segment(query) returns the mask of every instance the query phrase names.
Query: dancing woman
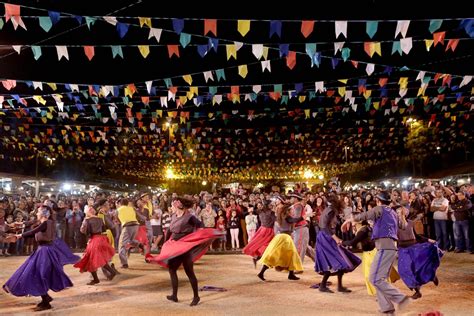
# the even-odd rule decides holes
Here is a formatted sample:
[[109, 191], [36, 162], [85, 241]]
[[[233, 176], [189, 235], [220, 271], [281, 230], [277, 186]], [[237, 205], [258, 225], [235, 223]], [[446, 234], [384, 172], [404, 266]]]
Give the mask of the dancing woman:
[[338, 292], [348, 293], [352, 291], [342, 286], [342, 280], [344, 273], [351, 272], [360, 265], [361, 260], [341, 245], [343, 241], [336, 236], [336, 229], [338, 215], [343, 213], [344, 203], [334, 194], [328, 198], [328, 206], [323, 212], [320, 219], [320, 231], [317, 236], [315, 251], [315, 271], [323, 275], [323, 278], [318, 291], [332, 293], [334, 292], [327, 287], [327, 281], [331, 275], [337, 275], [338, 279]]
[[294, 228], [294, 224], [301, 221], [303, 217], [294, 218], [289, 215], [290, 211], [290, 207], [287, 205], [281, 205], [276, 208], [278, 227], [278, 233], [272, 240], [264, 252], [260, 261], [263, 265], [258, 277], [263, 281], [265, 281], [264, 274], [267, 269], [274, 268], [278, 271], [285, 270], [289, 270], [288, 279], [291, 280], [300, 280], [295, 274], [295, 271], [303, 271], [302, 263], [298, 252], [291, 236]]
[[[15, 296], [41, 296], [42, 300], [36, 307], [35, 311], [47, 310], [52, 308], [50, 302], [54, 299], [48, 293], [49, 289], [58, 292], [74, 285], [63, 270], [63, 264], [69, 263], [74, 256], [69, 250], [69, 258], [66, 258], [63, 252], [54, 243], [55, 229], [53, 221], [50, 219], [51, 209], [43, 205], [37, 210], [37, 215], [40, 225], [29, 231], [17, 236], [17, 238], [24, 238], [34, 235], [39, 246], [33, 253], [17, 270], [3, 286], [5, 291]], [[75, 262], [80, 258], [77, 256]]]
[[178, 302], [177, 291], [178, 293], [178, 281], [177, 270], [182, 265], [191, 284], [194, 296], [190, 306], [194, 306], [198, 304], [200, 300], [198, 293], [198, 281], [194, 272], [193, 263], [205, 254], [213, 240], [219, 238], [220, 234], [217, 230], [208, 228], [202, 229], [197, 229], [202, 227], [202, 223], [193, 215], [189, 211], [195, 202], [186, 198], [178, 197], [172, 201], [172, 206], [175, 210], [173, 214], [170, 227], [167, 231], [166, 238], [167, 241], [164, 243], [160, 254], [156, 257], [152, 256], [148, 261], [157, 263], [169, 269], [172, 288], [172, 295], [167, 296], [167, 299], [174, 302]]
[[80, 228], [81, 233], [90, 236], [89, 242], [88, 242], [85, 253], [80, 261], [73, 266], [79, 268], [80, 272], [90, 272], [93, 278], [87, 285], [94, 285], [100, 283], [97, 274], [98, 268], [103, 268], [107, 273], [107, 277], [110, 281], [115, 277], [116, 273], [113, 268], [109, 264], [109, 262], [116, 252], [110, 244], [106, 234], [106, 228], [102, 219], [97, 216], [96, 212], [98, 205], [88, 208], [86, 216]]

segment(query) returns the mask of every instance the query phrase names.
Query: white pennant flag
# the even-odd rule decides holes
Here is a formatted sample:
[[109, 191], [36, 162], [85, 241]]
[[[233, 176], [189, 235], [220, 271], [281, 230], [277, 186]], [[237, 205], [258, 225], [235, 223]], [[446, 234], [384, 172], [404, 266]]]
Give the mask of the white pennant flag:
[[408, 54], [412, 48], [412, 38], [410, 37], [408, 38], [404, 38], [400, 40], [401, 47], [402, 51], [406, 54]]
[[249, 101], [247, 100], [251, 101], [251, 97], [250, 94], [245, 94], [244, 101]]
[[70, 60], [69, 59], [68, 51], [66, 46], [56, 46], [58, 58], [60, 61], [63, 56], [66, 60]]
[[441, 112], [442, 111], [447, 111], [447, 106], [442, 106]]
[[343, 34], [346, 39], [347, 37], [347, 21], [335, 21], [335, 34], [337, 39], [339, 35], [339, 34]]
[[19, 25], [20, 26], [25, 30], [27, 30], [27, 29], [22, 19], [21, 20], [21, 16], [12, 16], [11, 20], [15, 31]]
[[344, 97], [344, 101], [346, 101], [351, 98], [352, 98], [352, 94], [354, 92], [351, 90], [346, 90]]
[[205, 80], [206, 84], [208, 81], [209, 80], [214, 81], [214, 80], [213, 76], [212, 71], [207, 71], [203, 73]]
[[19, 54], [20, 54], [22, 45], [12, 45], [12, 48]]
[[144, 82], [146, 83], [147, 90], [149, 95], [151, 93], [152, 81], [152, 80]]
[[170, 91], [168, 91], [168, 100], [172, 100], [175, 101], [175, 95], [176, 97], [175, 93], [174, 93]]
[[405, 38], [407, 33], [407, 32], [410, 22], [409, 20], [401, 20], [397, 22], [397, 25], [395, 33], [395, 39], [399, 33], [401, 33], [403, 38]]
[[198, 98], [193, 98], [193, 102], [198, 108], [201, 104], [201, 103]]
[[40, 88], [38, 89], [43, 90], [43, 86], [42, 82], [36, 82], [34, 81], [32, 82], [33, 84], [34, 89]]
[[355, 97], [351, 97], [350, 99], [349, 97], [349, 104], [354, 105], [355, 103], [356, 98]]
[[114, 27], [117, 23], [117, 18], [112, 16], [104, 16], [103, 19], [110, 24], [114, 25]]
[[421, 80], [422, 82], [424, 78], [426, 73], [425, 71], [420, 71], [417, 76], [416, 79], [416, 81]]
[[403, 98], [406, 94], [408, 90], [407, 88], [403, 88], [405, 89], [400, 89], [399, 92], [400, 97], [401, 97]]
[[258, 60], [260, 60], [263, 54], [263, 44], [252, 44], [252, 52], [257, 59]]
[[372, 63], [368, 63], [366, 67], [366, 73], [370, 76], [374, 71], [374, 64]]
[[254, 93], [258, 94], [261, 90], [261, 85], [253, 85], [252, 89]]
[[79, 92], [79, 88], [77, 84], [69, 84], [71, 91], [74, 92], [74, 91]]
[[384, 115], [386, 116], [390, 114], [390, 110], [389, 109], [385, 109]]
[[342, 50], [343, 46], [344, 46], [345, 42], [334, 42], [334, 55], [336, 55], [338, 51]]
[[150, 123], [150, 130], [153, 130], [154, 131], [156, 127], [156, 124], [154, 123]]
[[462, 86], [466, 85], [472, 80], [473, 76], [466, 75], [465, 77], [464, 75], [462, 82], [461, 82], [459, 87], [464, 87]]
[[214, 95], [212, 102], [213, 105], [217, 103], [218, 104], [220, 104], [222, 101], [222, 95]]
[[167, 97], [163, 96], [161, 97], [160, 98], [161, 106], [164, 107], [168, 108], [168, 104], [167, 100], [168, 101]]
[[112, 115], [115, 113], [116, 107], [114, 106], [110, 106], [108, 107], [111, 114]]
[[324, 86], [324, 81], [317, 81], [319, 82], [315, 82], [315, 91], [318, 92], [322, 93], [326, 91], [326, 88]]
[[64, 108], [64, 102], [57, 101], [56, 103], [58, 108], [60, 112], [63, 112]]
[[354, 112], [358, 111], [357, 110], [357, 104], [352, 104], [351, 107]]
[[150, 28], [149, 36], [148, 39], [155, 37], [156, 40], [159, 44], [161, 36], [162, 32], [162, 29], [156, 28]]
[[234, 41], [234, 46], [235, 44], [236, 51], [238, 51], [242, 48], [243, 44], [244, 43], [240, 42]]
[[262, 68], [262, 72], [264, 72], [266, 68], [270, 73], [271, 71], [271, 69], [270, 60], [266, 60], [268, 61], [263, 61], [261, 62]]

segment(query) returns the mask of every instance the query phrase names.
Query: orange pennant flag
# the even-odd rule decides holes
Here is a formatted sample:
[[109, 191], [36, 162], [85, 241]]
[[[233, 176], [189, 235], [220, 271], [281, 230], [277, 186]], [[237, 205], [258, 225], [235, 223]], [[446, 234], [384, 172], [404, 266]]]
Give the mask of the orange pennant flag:
[[314, 27], [314, 21], [302, 21], [301, 30], [301, 32], [306, 39], [313, 31]]
[[84, 46], [84, 50], [85, 54], [87, 57], [89, 61], [91, 61], [95, 54], [94, 50], [94, 46]]
[[169, 56], [170, 59], [173, 55], [176, 55], [179, 59], [180, 55], [179, 50], [179, 45], [167, 45]]
[[204, 35], [206, 35], [210, 32], [216, 36], [217, 36], [217, 20], [215, 19], [205, 19], [204, 22]]
[[448, 42], [447, 47], [446, 45], [446, 50], [444, 51], [448, 51], [451, 47], [452, 52], [454, 52], [459, 42], [459, 39], [450, 39]]
[[10, 4], [5, 3], [4, 5], [5, 9], [5, 19], [7, 23], [13, 15], [13, 17], [17, 16], [20, 16], [20, 5]]
[[444, 45], [445, 33], [447, 32], [436, 32], [438, 33], [433, 33], [434, 46], [435, 46], [439, 43], [442, 43], [440, 44]]
[[296, 52], [294, 51], [289, 51], [288, 56], [286, 58], [286, 63], [289, 69], [290, 68], [291, 70], [295, 67], [296, 63]]
[[380, 87], [384, 87], [386, 84], [388, 80], [388, 78], [381, 78], [380, 77], [379, 82]]

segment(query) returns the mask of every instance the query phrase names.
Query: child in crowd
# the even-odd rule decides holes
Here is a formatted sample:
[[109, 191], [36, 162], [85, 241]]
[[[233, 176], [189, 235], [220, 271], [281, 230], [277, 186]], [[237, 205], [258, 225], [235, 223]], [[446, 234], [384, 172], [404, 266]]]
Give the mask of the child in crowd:
[[231, 219], [230, 217], [228, 228], [229, 226], [231, 237], [231, 242], [232, 248], [233, 250], [238, 249], [240, 249], [239, 235], [240, 225], [240, 219], [237, 215], [237, 211], [233, 210], [231, 213]]
[[222, 215], [220, 215], [218, 220], [216, 224], [216, 229], [222, 232], [223, 234], [221, 238], [220, 236], [219, 242], [220, 240], [220, 245], [221, 251], [223, 251], [227, 248], [225, 248], [226, 240], [226, 226], [225, 217]]
[[249, 207], [248, 210], [248, 214], [245, 218], [246, 226], [248, 237], [248, 242], [250, 242], [253, 238], [256, 232], [258, 223], [258, 219], [257, 215], [254, 214], [254, 209], [253, 207]]

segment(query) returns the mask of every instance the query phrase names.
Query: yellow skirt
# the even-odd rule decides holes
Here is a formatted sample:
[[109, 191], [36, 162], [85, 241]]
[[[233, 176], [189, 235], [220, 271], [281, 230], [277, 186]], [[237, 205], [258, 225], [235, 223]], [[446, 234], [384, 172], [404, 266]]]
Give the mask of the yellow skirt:
[[275, 236], [267, 247], [260, 260], [260, 263], [277, 270], [299, 271], [303, 271], [302, 263], [299, 255], [292, 239], [289, 235], [283, 233], [275, 235]]
[[[371, 266], [376, 254], [377, 250], [378, 249], [374, 249], [370, 251], [364, 251], [362, 254], [362, 264], [364, 276], [365, 281], [368, 294], [372, 296], [376, 296], [376, 290], [374, 286], [372, 284], [369, 279]], [[400, 279], [400, 277], [396, 269], [392, 266], [391, 268], [388, 282], [393, 283]]]
[[109, 243], [112, 247], [113, 249], [114, 247], [114, 238], [111, 230], [107, 229], [105, 233], [107, 237]]

